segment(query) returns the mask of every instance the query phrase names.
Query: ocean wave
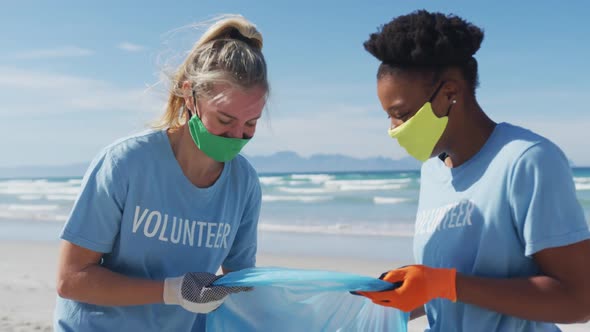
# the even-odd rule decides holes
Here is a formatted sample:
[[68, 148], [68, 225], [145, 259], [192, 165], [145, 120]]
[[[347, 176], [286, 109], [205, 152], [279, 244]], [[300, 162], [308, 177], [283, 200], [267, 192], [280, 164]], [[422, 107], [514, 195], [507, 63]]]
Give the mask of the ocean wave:
[[336, 191], [372, 191], [393, 190], [397, 190], [407, 188], [407, 184], [395, 184], [373, 185], [354, 185], [341, 185], [336, 187]]
[[0, 219], [16, 220], [31, 221], [55, 221], [64, 222], [67, 220], [68, 216], [64, 214], [48, 213], [40, 211], [14, 211], [0, 210]]
[[43, 199], [43, 197], [42, 195], [38, 195], [31, 194], [27, 195], [22, 195], [18, 196], [18, 199], [21, 200], [28, 201], [35, 200], [39, 200]]
[[323, 183], [334, 178], [334, 176], [333, 175], [325, 174], [293, 174], [289, 177], [295, 180], [306, 180], [312, 183], [318, 184]]
[[61, 194], [55, 195], [52, 194], [48, 195], [30, 195], [26, 194], [28, 195], [20, 195], [19, 194], [18, 199], [22, 201], [32, 201], [37, 200], [37, 201], [41, 200], [54, 201], [74, 201], [76, 200], [78, 196], [76, 195], [59, 195]]
[[577, 191], [585, 191], [590, 190], [590, 183], [575, 183], [575, 187]]
[[328, 201], [333, 199], [333, 197], [331, 196], [285, 196], [267, 195], [263, 195], [262, 197], [262, 201], [265, 202], [289, 201], [295, 201], [307, 203], [311, 202]]
[[401, 179], [369, 179], [347, 180], [330, 180], [325, 182], [325, 185], [329, 186], [334, 185], [334, 186], [351, 185], [366, 186], [364, 185], [375, 186], [395, 184], [406, 184], [412, 182], [412, 179], [408, 178], [403, 178]]
[[283, 192], [297, 194], [321, 194], [326, 193], [345, 192], [368, 191], [373, 191], [396, 190], [407, 188], [407, 184], [379, 184], [375, 185], [369, 184], [360, 184], [348, 183], [340, 184], [334, 183], [332, 184], [314, 188], [306, 187], [301, 188], [285, 187], [278, 187], [277, 189]]
[[277, 189], [282, 192], [297, 194], [318, 194], [334, 192], [335, 190], [330, 189], [326, 188], [300, 188], [282, 187], [278, 187]]
[[66, 182], [52, 182], [45, 180], [9, 180], [0, 182], [0, 194], [21, 196], [25, 195], [49, 195], [53, 194], [62, 195], [77, 195], [80, 190], [80, 185]]
[[285, 182], [283, 178], [284, 177], [276, 176], [263, 176], [259, 178], [260, 183], [264, 185], [274, 185], [286, 183]]
[[287, 181], [281, 184], [285, 185], [286, 183], [286, 185], [293, 186], [300, 186], [308, 184], [306, 182], [298, 181]]
[[58, 205], [36, 204], [2, 204], [4, 205], [0, 205], [0, 209], [6, 210], [17, 211], [53, 211], [59, 209]]
[[406, 198], [392, 197], [382, 197], [376, 196], [374, 197], [373, 198], [373, 202], [376, 204], [398, 204], [400, 203], [409, 201], [411, 199]]
[[263, 232], [277, 232], [288, 233], [311, 234], [345, 235], [348, 236], [398, 236], [409, 237], [413, 236], [414, 230], [414, 226], [411, 224], [404, 224], [360, 225], [343, 224], [313, 225], [296, 225], [290, 224], [286, 225], [282, 224], [260, 223], [259, 226], [259, 230]]
[[53, 201], [74, 201], [76, 200], [78, 196], [76, 195], [46, 195], [46, 200]]
[[58, 221], [63, 222], [67, 220], [66, 212], [57, 205], [47, 204], [0, 204], [0, 219], [16, 220], [29, 221]]

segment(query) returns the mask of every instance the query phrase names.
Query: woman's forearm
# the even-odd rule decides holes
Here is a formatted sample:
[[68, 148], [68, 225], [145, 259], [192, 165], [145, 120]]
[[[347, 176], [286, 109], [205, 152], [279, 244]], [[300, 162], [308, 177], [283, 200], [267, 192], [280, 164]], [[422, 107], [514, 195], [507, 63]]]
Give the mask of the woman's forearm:
[[163, 281], [157, 281], [144, 279], [132, 278], [119, 274], [98, 265], [91, 265], [80, 271], [73, 271], [61, 276], [58, 280], [57, 290], [61, 297], [91, 304], [113, 306], [121, 306], [151, 304], [163, 302]]
[[554, 322], [559, 323], [574, 323], [588, 321], [590, 317], [590, 299], [584, 297], [583, 292], [578, 292], [573, 289], [568, 288], [557, 280], [546, 276], [538, 276], [527, 278], [501, 279], [474, 277], [457, 274], [456, 285], [458, 301], [475, 305], [505, 314], [529, 320]]

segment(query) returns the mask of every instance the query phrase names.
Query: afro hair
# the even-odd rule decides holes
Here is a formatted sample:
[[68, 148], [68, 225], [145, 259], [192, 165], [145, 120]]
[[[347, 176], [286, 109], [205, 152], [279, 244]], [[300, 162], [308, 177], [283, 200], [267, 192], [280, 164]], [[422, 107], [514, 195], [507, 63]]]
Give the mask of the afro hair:
[[382, 26], [378, 32], [371, 34], [369, 39], [364, 44], [364, 48], [383, 63], [395, 67], [428, 67], [432, 68], [452, 66], [462, 66], [467, 64], [480, 47], [484, 34], [480, 28], [454, 15], [446, 15], [439, 13], [431, 13], [425, 10], [419, 10], [410, 14], [401, 16]]

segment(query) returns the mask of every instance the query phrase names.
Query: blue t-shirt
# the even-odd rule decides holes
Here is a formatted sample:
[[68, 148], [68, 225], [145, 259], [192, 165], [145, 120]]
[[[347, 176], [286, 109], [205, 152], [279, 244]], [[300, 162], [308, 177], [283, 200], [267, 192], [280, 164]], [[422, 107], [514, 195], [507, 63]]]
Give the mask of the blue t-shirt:
[[[173, 153], [166, 131], [150, 131], [118, 142], [104, 149], [92, 163], [83, 180], [82, 189], [61, 235], [62, 239], [91, 250], [105, 254], [100, 264], [109, 270], [131, 277], [158, 280], [180, 276], [188, 272], [203, 272], [216, 273], [221, 264], [227, 270], [238, 270], [255, 266], [255, 257], [257, 245], [257, 227], [261, 198], [260, 186], [256, 172], [242, 155], [225, 163], [222, 173], [214, 184], [207, 188], [198, 188], [185, 177]], [[54, 328], [59, 331], [204, 331], [205, 316], [195, 314], [175, 305], [105, 306], [93, 305], [57, 297]]]
[[[539, 275], [541, 271], [531, 256], [544, 249], [572, 244], [590, 238], [588, 227], [581, 207], [576, 196], [572, 173], [568, 161], [560, 149], [548, 140], [528, 130], [505, 123], [497, 125], [490, 137], [479, 152], [464, 164], [452, 169], [447, 167], [437, 158], [430, 159], [422, 166], [420, 197], [415, 230], [414, 253], [417, 263], [440, 268], [455, 268], [462, 274], [484, 277], [501, 278], [523, 277]], [[431, 331], [560, 331], [554, 324], [525, 320], [491, 311], [474, 305], [437, 299], [425, 304], [426, 311]]]

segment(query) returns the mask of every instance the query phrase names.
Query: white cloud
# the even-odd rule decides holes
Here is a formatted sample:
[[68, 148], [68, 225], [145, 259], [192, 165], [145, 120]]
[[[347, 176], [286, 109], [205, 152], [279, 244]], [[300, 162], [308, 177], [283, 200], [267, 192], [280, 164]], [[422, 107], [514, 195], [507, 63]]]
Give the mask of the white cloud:
[[163, 98], [142, 88], [124, 88], [116, 86], [108, 82], [70, 75], [34, 71], [23, 69], [0, 67], [0, 115], [14, 114], [14, 109], [27, 110], [34, 109], [45, 114], [64, 114], [89, 110], [140, 112], [154, 113], [160, 110], [163, 103]]
[[587, 92], [587, 86], [568, 86], [563, 84], [552, 89], [546, 88], [526, 88], [514, 90], [504, 88], [484, 91], [480, 97], [480, 104], [493, 120], [509, 122], [532, 130], [548, 138], [557, 144], [565, 153], [571, 159], [578, 165], [590, 165], [590, 156], [587, 152], [586, 142], [590, 141], [590, 132], [588, 128], [590, 121], [590, 116], [582, 111], [580, 101], [586, 100]]
[[590, 141], [590, 132], [587, 127], [590, 123], [590, 117], [584, 114], [574, 117], [568, 117], [557, 119], [552, 119], [545, 117], [528, 118], [516, 117], [508, 119], [511, 123], [525, 127], [549, 139], [555, 143], [563, 150], [567, 157], [573, 160], [576, 165], [582, 166], [586, 166], [590, 165], [590, 157], [586, 143]]
[[25, 60], [37, 59], [52, 58], [77, 57], [89, 56], [94, 54], [93, 50], [83, 48], [75, 46], [66, 46], [62, 47], [49, 49], [43, 49], [31, 50], [15, 53], [10, 56], [10, 58]]
[[147, 92], [141, 87], [130, 88], [118, 86], [109, 82], [90, 79], [73, 75], [38, 72], [26, 69], [0, 67], [0, 130], [3, 138], [0, 142], [1, 151], [0, 166], [14, 166], [32, 164], [62, 164], [90, 160], [101, 148], [117, 139], [141, 130], [162, 111], [165, 99], [152, 91]]
[[144, 46], [136, 44], [129, 42], [120, 42], [117, 47], [122, 50], [124, 51], [131, 52], [138, 52], [144, 50], [145, 48]]

